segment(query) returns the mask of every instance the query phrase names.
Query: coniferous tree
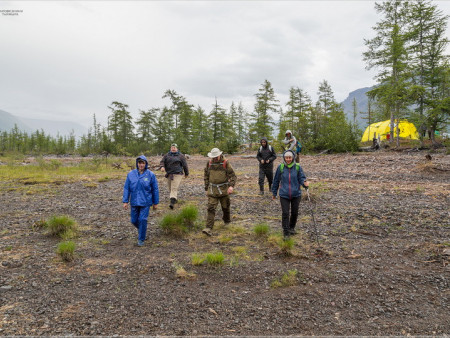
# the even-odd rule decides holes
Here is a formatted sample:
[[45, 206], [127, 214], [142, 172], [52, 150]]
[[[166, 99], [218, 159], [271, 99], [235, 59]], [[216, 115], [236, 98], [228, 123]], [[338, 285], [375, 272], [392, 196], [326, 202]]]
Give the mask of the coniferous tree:
[[128, 105], [115, 101], [107, 108], [111, 109], [111, 114], [108, 118], [108, 130], [111, 134], [113, 139], [116, 144], [124, 149], [133, 141], [134, 137], [134, 132], [133, 134], [134, 127], [131, 114], [127, 109]]
[[253, 121], [250, 125], [250, 134], [253, 141], [257, 141], [261, 137], [271, 137], [273, 130], [273, 119], [270, 113], [274, 113], [278, 112], [279, 106], [279, 102], [276, 98], [274, 91], [271, 84], [268, 80], [265, 80], [260, 89], [259, 88], [259, 93], [255, 94], [256, 98], [256, 102], [254, 108], [254, 112], [250, 115]]
[[[406, 29], [408, 2], [397, 0], [390, 0], [382, 3], [375, 3], [375, 8], [377, 12], [383, 15], [383, 18], [378, 22], [374, 28], [376, 35], [373, 39], [364, 41], [368, 49], [363, 55], [367, 65], [367, 69], [377, 68], [380, 70], [376, 77], [378, 84], [375, 88], [368, 92], [368, 95], [390, 108], [391, 129], [390, 136], [394, 136], [394, 121], [404, 117], [411, 99], [410, 92], [411, 86], [406, 45], [408, 35]], [[390, 137], [390, 142], [393, 142], [393, 137]], [[397, 136], [397, 145], [399, 145], [399, 141]], [[398, 129], [396, 134], [399, 135]]]

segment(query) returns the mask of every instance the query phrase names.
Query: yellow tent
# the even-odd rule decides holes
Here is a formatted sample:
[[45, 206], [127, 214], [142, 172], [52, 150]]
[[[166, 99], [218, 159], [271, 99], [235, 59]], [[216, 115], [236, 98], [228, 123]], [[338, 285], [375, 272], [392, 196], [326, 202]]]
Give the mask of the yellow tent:
[[[361, 142], [373, 141], [374, 133], [378, 139], [379, 136], [381, 141], [389, 138], [390, 128], [390, 120], [380, 122], [374, 123], [367, 127], [361, 139]], [[400, 127], [400, 138], [418, 139], [418, 133], [416, 127], [411, 123], [406, 120], [400, 120], [399, 129]], [[397, 120], [394, 124], [394, 139], [397, 135]]]

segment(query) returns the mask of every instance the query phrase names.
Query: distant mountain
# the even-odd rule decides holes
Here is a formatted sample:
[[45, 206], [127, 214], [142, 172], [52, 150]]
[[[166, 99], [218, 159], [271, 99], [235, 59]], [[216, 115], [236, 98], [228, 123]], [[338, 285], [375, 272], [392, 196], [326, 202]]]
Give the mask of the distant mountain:
[[341, 103], [344, 107], [344, 111], [349, 121], [353, 122], [353, 99], [356, 99], [358, 115], [357, 116], [356, 121], [359, 127], [363, 129], [367, 126], [367, 120], [362, 119], [363, 116], [359, 112], [367, 112], [368, 98], [366, 94], [369, 90], [373, 89], [373, 87], [364, 87], [366, 88], [361, 88], [351, 92], [345, 100]]
[[45, 133], [52, 136], [57, 136], [58, 134], [62, 136], [69, 136], [73, 130], [75, 136], [79, 137], [87, 133], [88, 129], [85, 127], [75, 122], [63, 121], [59, 121], [39, 119], [23, 118], [15, 116], [5, 111], [0, 110], [0, 131], [10, 131], [16, 124], [20, 131], [23, 131], [28, 133], [32, 133], [37, 130], [44, 130]]

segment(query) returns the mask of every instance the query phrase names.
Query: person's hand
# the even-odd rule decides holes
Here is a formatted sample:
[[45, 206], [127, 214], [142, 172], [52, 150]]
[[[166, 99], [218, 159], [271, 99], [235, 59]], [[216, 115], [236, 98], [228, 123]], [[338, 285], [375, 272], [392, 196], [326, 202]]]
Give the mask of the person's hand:
[[261, 163], [264, 164], [264, 160], [261, 160]]
[[271, 160], [266, 160], [266, 163], [269, 163], [270, 161]]
[[303, 185], [306, 187], [309, 187], [309, 182], [308, 181], [304, 181]]
[[231, 186], [230, 186], [227, 191], [229, 195], [230, 194], [233, 192], [234, 188]]
[[159, 205], [155, 204], [152, 206], [153, 210], [157, 210], [157, 206]]
[[126, 211], [128, 208], [128, 203], [123, 203], [123, 207]]
[[165, 168], [163, 167], [162, 167], [159, 169], [163, 172], [165, 172]]
[[272, 200], [275, 200], [276, 198], [277, 197], [273, 195], [272, 198]]

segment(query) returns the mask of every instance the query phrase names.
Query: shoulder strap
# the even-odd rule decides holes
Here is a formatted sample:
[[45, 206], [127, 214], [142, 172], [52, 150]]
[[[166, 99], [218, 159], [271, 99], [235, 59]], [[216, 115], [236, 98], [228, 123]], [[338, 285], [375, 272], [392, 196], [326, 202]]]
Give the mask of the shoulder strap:
[[[283, 173], [284, 167], [285, 166], [284, 163], [281, 163], [280, 166], [280, 173]], [[299, 163], [296, 163], [295, 165], [296, 171], [299, 171], [300, 170], [300, 166]]]
[[227, 159], [224, 159], [223, 164], [223, 168], [226, 169], [227, 163]]

